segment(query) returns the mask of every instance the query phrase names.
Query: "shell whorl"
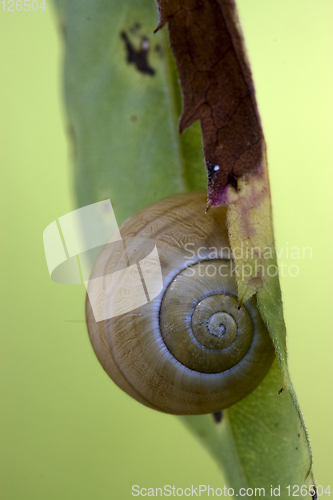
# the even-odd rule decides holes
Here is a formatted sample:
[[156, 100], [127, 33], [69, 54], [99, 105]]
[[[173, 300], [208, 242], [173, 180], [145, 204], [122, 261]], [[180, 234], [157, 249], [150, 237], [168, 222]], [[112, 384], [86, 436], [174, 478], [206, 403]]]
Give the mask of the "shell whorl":
[[[205, 215], [206, 197], [204, 193], [187, 193], [164, 199], [139, 212], [126, 221], [120, 228], [122, 238], [130, 243], [131, 238], [143, 238], [151, 240], [156, 244], [163, 277], [163, 290], [155, 299], [135, 310], [104, 321], [96, 322], [88, 298], [86, 305], [86, 312], [89, 335], [96, 354], [105, 370], [120, 388], [145, 405], [167, 413], [192, 415], [215, 412], [232, 405], [250, 393], [265, 376], [274, 358], [274, 349], [267, 330], [258, 311], [255, 296], [240, 307], [237, 298], [237, 289], [229, 246], [226, 222], [226, 207], [212, 209]], [[106, 275], [114, 270], [120, 255], [105, 248], [97, 260], [92, 275]]]

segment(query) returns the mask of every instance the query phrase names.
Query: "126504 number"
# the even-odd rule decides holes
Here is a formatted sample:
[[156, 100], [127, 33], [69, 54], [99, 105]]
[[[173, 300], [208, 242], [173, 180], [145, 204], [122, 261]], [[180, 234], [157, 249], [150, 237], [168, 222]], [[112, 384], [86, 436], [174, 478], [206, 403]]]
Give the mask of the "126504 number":
[[45, 11], [46, 7], [45, 4], [45, 0], [44, 0], [39, 4], [37, 0], [19, 0], [13, 1], [15, 0], [8, 0], [6, 3], [6, 0], [4, 0], [1, 2], [3, 6], [3, 11], [11, 12], [24, 10], [25, 11], [30, 11], [28, 10], [36, 11], [39, 9], [41, 9]]
[[323, 496], [324, 494], [329, 496], [331, 495], [330, 486], [328, 486], [325, 490], [323, 486], [319, 485], [316, 488], [314, 485], [306, 486], [307, 485], [300, 486], [296, 485], [292, 486], [288, 485], [286, 488], [288, 492], [288, 496], [293, 496], [295, 497], [304, 496], [304, 497], [308, 495], [312, 496], [314, 498]]

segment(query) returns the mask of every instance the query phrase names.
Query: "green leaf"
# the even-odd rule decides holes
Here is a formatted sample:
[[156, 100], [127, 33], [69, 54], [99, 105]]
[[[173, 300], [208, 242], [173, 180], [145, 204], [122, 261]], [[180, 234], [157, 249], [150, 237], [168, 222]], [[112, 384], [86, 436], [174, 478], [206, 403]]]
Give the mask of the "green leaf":
[[[176, 69], [170, 50], [165, 29], [151, 36], [158, 23], [157, 11], [153, 0], [56, 0], [65, 49], [65, 94], [68, 128], [72, 144], [75, 189], [78, 207], [110, 198], [119, 224], [146, 205], [168, 195], [188, 190], [205, 189], [206, 180], [199, 123], [195, 123], [179, 137], [178, 122], [181, 111], [181, 96]], [[270, 496], [270, 487], [281, 486], [280, 498], [288, 498], [286, 486], [313, 483], [310, 452], [306, 433], [288, 375], [284, 358], [284, 375], [275, 363], [264, 380], [254, 392], [237, 404], [223, 412], [222, 423], [216, 423], [211, 415], [196, 417], [181, 417], [221, 465], [236, 493], [240, 487], [265, 488], [266, 496]], [[271, 331], [284, 342], [285, 331], [280, 304], [275, 311], [271, 304], [280, 301], [279, 285], [276, 279], [270, 288], [264, 289], [258, 296], [258, 302], [263, 316]], [[285, 355], [284, 348], [280, 353], [280, 361]], [[279, 394], [279, 390], [286, 385], [286, 390]]]
[[255, 391], [238, 403], [223, 412], [223, 418], [220, 424], [214, 423], [211, 415], [187, 417], [181, 417], [202, 442], [204, 446], [208, 448], [222, 466], [223, 471], [233, 488], [265, 488], [267, 497], [271, 487], [281, 487], [281, 498], [288, 498], [286, 487], [290, 485], [309, 485], [314, 483], [310, 472], [311, 462], [307, 452], [307, 439], [301, 422], [293, 404], [292, 395], [288, 392], [278, 393], [282, 379], [277, 362], [275, 362], [268, 374]]
[[[65, 95], [68, 117], [68, 127], [73, 146], [74, 182], [79, 207], [100, 200], [110, 198], [119, 224], [144, 206], [163, 197], [187, 190], [205, 189], [206, 176], [203, 164], [200, 128], [198, 123], [179, 139], [178, 122], [181, 106], [181, 98], [174, 63], [168, 47], [167, 36], [164, 32], [151, 36], [158, 23], [156, 8], [153, 1], [103, 1], [83, 0], [57, 1], [65, 46]], [[124, 31], [138, 51], [143, 37], [147, 38], [149, 43], [148, 60], [155, 72], [153, 76], [138, 71], [134, 64], [127, 63], [127, 53], [124, 41], [121, 36]]]

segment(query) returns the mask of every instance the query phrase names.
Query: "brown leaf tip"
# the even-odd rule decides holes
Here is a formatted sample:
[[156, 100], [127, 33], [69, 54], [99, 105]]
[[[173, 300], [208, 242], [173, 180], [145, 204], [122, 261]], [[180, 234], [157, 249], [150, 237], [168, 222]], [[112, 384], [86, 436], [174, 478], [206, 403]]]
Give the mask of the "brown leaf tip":
[[181, 133], [196, 120], [200, 120], [203, 138], [205, 158], [208, 176], [208, 194], [214, 206], [222, 203], [226, 198], [226, 185], [238, 190], [237, 179], [260, 171], [263, 163], [263, 137], [259, 115], [257, 109], [252, 78], [243, 43], [242, 35], [239, 28], [234, 0], [158, 0], [160, 15], [159, 30], [167, 21], [172, 51], [175, 57], [183, 95], [183, 109], [179, 127]]
[[[221, 167], [218, 165], [213, 164], [209, 162], [206, 162], [207, 173], [208, 177], [208, 182], [211, 187], [214, 188], [214, 184], [218, 183], [218, 182], [220, 178], [220, 173]], [[238, 191], [238, 182], [236, 177], [231, 173], [225, 173], [222, 175], [226, 176], [225, 180], [221, 186], [221, 184], [217, 187], [223, 187], [229, 184], [236, 190], [234, 191]]]
[[236, 192], [239, 191], [238, 182], [237, 178], [231, 174], [226, 172], [222, 173], [223, 177], [223, 182], [221, 182], [221, 167], [210, 162], [206, 162], [207, 175], [208, 179], [208, 196], [207, 211], [210, 206], [218, 206], [222, 204], [227, 204], [227, 196], [228, 192], [227, 187], [230, 185]]
[[206, 165], [208, 177], [208, 182], [210, 182], [211, 183], [217, 176], [218, 171], [220, 170], [220, 166], [209, 162], [206, 162]]

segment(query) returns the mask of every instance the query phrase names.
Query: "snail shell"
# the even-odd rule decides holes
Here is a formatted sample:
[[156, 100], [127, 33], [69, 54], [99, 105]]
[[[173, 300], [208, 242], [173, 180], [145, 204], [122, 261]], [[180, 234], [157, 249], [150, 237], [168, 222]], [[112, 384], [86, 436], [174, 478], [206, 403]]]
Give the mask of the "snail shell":
[[[163, 289], [155, 299], [134, 310], [96, 323], [88, 297], [86, 303], [86, 316], [90, 339], [96, 354], [104, 369], [118, 386], [141, 403], [151, 408], [168, 413], [182, 415], [194, 415], [216, 412], [232, 405], [253, 391], [267, 373], [274, 358], [274, 350], [269, 334], [258, 310], [255, 296], [240, 307], [237, 298], [237, 289], [226, 224], [226, 207], [215, 208], [205, 213], [206, 193], [187, 193], [169, 197], [151, 205], [129, 218], [119, 229], [124, 242], [132, 238], [145, 238], [153, 241], [157, 246], [163, 279]], [[108, 275], [115, 270], [120, 259], [120, 252], [110, 251], [107, 245], [95, 263], [91, 278]], [[99, 300], [104, 308], [105, 295], [101, 294]]]

